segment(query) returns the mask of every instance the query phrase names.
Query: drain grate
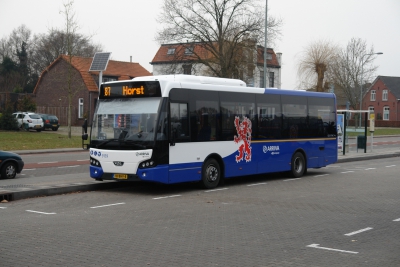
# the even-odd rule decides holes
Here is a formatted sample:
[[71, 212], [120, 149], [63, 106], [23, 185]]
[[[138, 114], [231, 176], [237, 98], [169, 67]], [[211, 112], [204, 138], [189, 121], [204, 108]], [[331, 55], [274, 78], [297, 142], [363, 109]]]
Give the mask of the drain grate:
[[11, 188], [25, 188], [33, 186], [31, 185], [16, 184], [14, 185], [10, 185], [0, 186], [0, 188], [6, 189]]

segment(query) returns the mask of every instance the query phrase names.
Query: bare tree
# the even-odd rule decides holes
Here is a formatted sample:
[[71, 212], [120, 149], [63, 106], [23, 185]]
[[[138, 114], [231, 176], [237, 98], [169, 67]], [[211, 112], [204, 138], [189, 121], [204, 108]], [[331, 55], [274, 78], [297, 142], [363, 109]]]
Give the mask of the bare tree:
[[324, 81], [326, 82], [325, 75], [326, 72], [329, 72], [332, 66], [331, 64], [335, 59], [337, 55], [339, 49], [337, 45], [333, 44], [330, 41], [323, 40], [312, 43], [302, 52], [298, 61], [298, 75], [300, 82], [300, 88], [309, 89], [314, 90], [318, 92], [325, 92]]
[[[335, 88], [342, 90], [344, 94], [350, 103], [350, 106], [354, 109], [356, 109], [360, 102], [360, 97], [362, 93], [360, 92], [361, 84], [364, 85], [372, 81], [375, 72], [378, 67], [373, 65], [373, 60], [375, 59], [373, 47], [368, 48], [366, 43], [367, 42], [358, 38], [352, 38], [344, 49], [340, 51], [333, 65], [330, 80], [335, 84]], [[363, 73], [363, 81], [361, 81], [361, 70]]]
[[[163, 11], [157, 21], [165, 27], [157, 33], [156, 39], [161, 43], [180, 43], [186, 48], [190, 49], [194, 42], [203, 48], [192, 52], [192, 61], [205, 65], [208, 69], [210, 74], [217, 77], [238, 78], [243, 58], [243, 53], [250, 44], [254, 50], [256, 43], [262, 43], [264, 39], [265, 16], [264, 9], [259, 0], [164, 0]], [[272, 43], [275, 38], [280, 35], [281, 20], [270, 17], [268, 21], [268, 29], [269, 43]], [[256, 40], [252, 42], [248, 42], [248, 40]]]

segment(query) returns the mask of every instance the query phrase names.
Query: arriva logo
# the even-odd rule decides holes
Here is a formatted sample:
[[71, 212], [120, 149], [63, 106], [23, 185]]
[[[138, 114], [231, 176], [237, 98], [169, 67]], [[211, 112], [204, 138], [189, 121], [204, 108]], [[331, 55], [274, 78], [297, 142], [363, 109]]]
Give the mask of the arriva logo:
[[[279, 154], [279, 152], [280, 149], [279, 146], [263, 146], [263, 152], [265, 153], [270, 152], [274, 152], [270, 154]], [[276, 152], [278, 152], [278, 153], [273, 153]]]
[[148, 156], [151, 154], [148, 152], [138, 152], [137, 151], [136, 156]]

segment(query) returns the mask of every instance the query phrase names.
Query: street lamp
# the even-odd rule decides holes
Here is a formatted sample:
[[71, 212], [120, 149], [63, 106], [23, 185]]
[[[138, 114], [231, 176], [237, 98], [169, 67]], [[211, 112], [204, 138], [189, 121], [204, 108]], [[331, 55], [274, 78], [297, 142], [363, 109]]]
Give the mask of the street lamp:
[[360, 108], [359, 121], [359, 127], [361, 127], [361, 119], [362, 103], [362, 99], [363, 91], [362, 87], [363, 73], [363, 67], [364, 63], [363, 62], [363, 58], [366, 56], [377, 55], [381, 55], [384, 53], [380, 52], [375, 53], [365, 54], [361, 56], [361, 71], [360, 88], [360, 105], [359, 110]]

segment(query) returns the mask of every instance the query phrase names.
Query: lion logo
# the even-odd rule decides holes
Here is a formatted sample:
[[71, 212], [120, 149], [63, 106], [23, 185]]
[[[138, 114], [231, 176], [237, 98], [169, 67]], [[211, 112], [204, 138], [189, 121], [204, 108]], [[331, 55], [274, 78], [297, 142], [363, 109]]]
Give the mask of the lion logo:
[[240, 144], [240, 146], [238, 150], [239, 153], [240, 154], [236, 155], [236, 162], [238, 163], [244, 159], [245, 159], [246, 162], [250, 162], [252, 154], [251, 153], [252, 148], [251, 147], [251, 143], [252, 125], [251, 120], [246, 117], [244, 117], [242, 122], [240, 122], [240, 118], [237, 116], [235, 116], [234, 124], [235, 124], [237, 135], [234, 136], [234, 141], [236, 144]]

